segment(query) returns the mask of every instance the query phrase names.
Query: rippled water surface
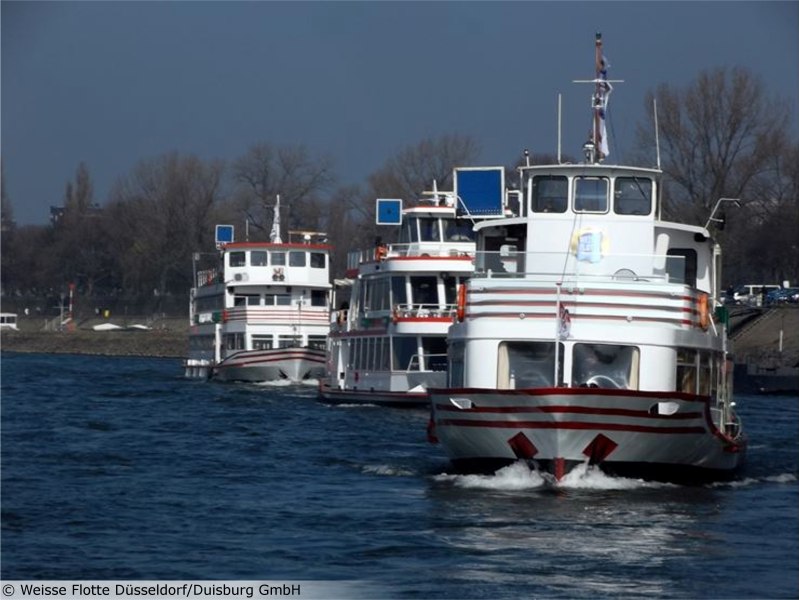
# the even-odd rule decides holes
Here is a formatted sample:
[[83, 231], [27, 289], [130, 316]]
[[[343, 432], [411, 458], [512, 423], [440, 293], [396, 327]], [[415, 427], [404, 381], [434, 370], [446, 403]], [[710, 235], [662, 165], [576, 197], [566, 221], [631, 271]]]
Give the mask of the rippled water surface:
[[179, 361], [15, 354], [2, 355], [2, 579], [108, 579], [363, 580], [379, 584], [381, 597], [413, 598], [636, 597], [796, 598], [799, 594], [798, 399], [789, 397], [742, 397], [737, 400], [751, 439], [748, 467], [737, 482], [701, 487], [685, 487], [609, 478], [580, 467], [556, 487], [519, 463], [488, 477], [450, 475], [441, 449], [425, 442], [426, 412], [363, 406], [329, 406], [315, 400], [315, 388], [219, 384], [182, 380]]

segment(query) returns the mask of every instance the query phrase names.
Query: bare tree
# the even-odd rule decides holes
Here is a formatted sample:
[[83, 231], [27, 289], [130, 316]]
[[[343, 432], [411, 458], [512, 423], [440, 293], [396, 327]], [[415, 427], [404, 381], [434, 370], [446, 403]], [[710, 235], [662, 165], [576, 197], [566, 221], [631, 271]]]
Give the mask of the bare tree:
[[[696, 79], [683, 89], [662, 83], [654, 93], [648, 93], [646, 101], [648, 115], [654, 96], [658, 103], [660, 137], [662, 145], [663, 169], [668, 179], [668, 202], [664, 209], [667, 216], [681, 218], [698, 224], [704, 223], [717, 199], [721, 197], [739, 198], [747, 204], [758, 204], [761, 200], [750, 193], [757, 181], [774, 177], [774, 160], [786, 147], [786, 127], [789, 115], [785, 102], [768, 98], [758, 78], [744, 68], [725, 69], [720, 68], [699, 73]], [[638, 128], [639, 150], [654, 147], [652, 118], [649, 114], [647, 125]]]
[[[665, 175], [664, 217], [704, 224], [717, 200], [722, 197], [741, 199], [742, 208], [727, 211], [727, 227], [714, 231], [725, 247], [725, 284], [732, 284], [744, 278], [771, 282], [782, 274], [796, 273], [796, 245], [787, 241], [795, 237], [796, 225], [791, 216], [796, 210], [796, 184], [791, 184], [791, 169], [795, 170], [795, 154], [788, 136], [790, 117], [786, 102], [767, 94], [758, 78], [744, 68], [719, 68], [702, 72], [683, 89], [664, 83], [646, 98], [647, 109], [657, 97], [663, 170]], [[654, 155], [653, 117], [649, 114], [646, 125], [638, 127], [638, 155]], [[773, 254], [776, 240], [782, 240]]]
[[407, 202], [413, 202], [426, 190], [431, 190], [434, 180], [441, 191], [452, 189], [452, 177], [454, 168], [473, 164], [479, 153], [479, 147], [471, 137], [454, 134], [449, 134], [436, 138], [429, 138], [406, 148], [387, 160], [382, 167], [370, 175], [365, 188], [353, 187], [341, 192], [339, 202], [340, 210], [344, 210], [353, 223], [352, 235], [348, 238], [351, 247], [355, 241], [365, 246], [374, 242], [375, 238], [389, 236], [393, 233], [375, 224], [375, 199], [380, 198], [400, 198]]
[[124, 275], [123, 288], [146, 294], [185, 293], [191, 284], [191, 258], [193, 252], [204, 251], [213, 246], [213, 229], [216, 205], [221, 197], [222, 162], [205, 163], [195, 156], [183, 156], [173, 153], [154, 160], [141, 162], [130, 175], [119, 180], [111, 194], [112, 201], [107, 210], [113, 233], [111, 243], [121, 271]]
[[316, 227], [321, 212], [317, 195], [333, 183], [332, 160], [328, 157], [314, 157], [301, 145], [276, 147], [265, 142], [251, 147], [246, 154], [232, 164], [232, 176], [236, 187], [234, 198], [236, 209], [248, 220], [251, 227], [265, 233], [270, 230], [276, 197], [280, 193], [283, 222], [287, 223], [288, 229]]

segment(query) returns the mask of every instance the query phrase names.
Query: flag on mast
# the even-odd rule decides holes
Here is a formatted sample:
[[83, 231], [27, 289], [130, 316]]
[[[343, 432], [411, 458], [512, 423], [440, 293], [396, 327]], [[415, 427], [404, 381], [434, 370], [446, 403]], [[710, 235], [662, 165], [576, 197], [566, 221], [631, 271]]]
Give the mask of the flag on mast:
[[283, 243], [280, 234], [280, 197], [278, 193], [276, 204], [274, 210], [274, 215], [271, 233], [270, 234], [270, 242], [275, 243]]
[[597, 33], [595, 47], [595, 62], [596, 76], [595, 80], [594, 109], [595, 113], [594, 124], [594, 140], [597, 148], [600, 154], [600, 159], [609, 156], [609, 148], [606, 127], [606, 112], [609, 96], [613, 88], [607, 80], [607, 70], [610, 65], [603, 53], [601, 33]]

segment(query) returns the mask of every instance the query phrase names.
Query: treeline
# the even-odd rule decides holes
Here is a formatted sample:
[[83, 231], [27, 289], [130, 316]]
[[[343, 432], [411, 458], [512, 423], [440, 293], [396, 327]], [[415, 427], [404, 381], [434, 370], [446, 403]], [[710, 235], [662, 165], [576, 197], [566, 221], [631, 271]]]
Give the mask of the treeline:
[[[16, 227], [13, 222], [13, 199], [2, 189], [2, 286], [4, 310], [38, 309], [49, 313], [72, 283], [84, 312], [103, 307], [134, 312], [186, 312], [193, 254], [213, 251], [215, 223], [234, 224], [239, 240], [247, 229], [250, 241], [268, 241], [276, 196], [280, 193], [282, 232], [294, 229], [325, 231], [332, 246], [334, 275], [343, 275], [348, 250], [370, 246], [378, 235], [388, 236], [374, 224], [374, 199], [381, 196], [414, 199], [435, 180], [441, 190], [451, 189], [453, 167], [477, 164], [479, 144], [468, 136], [451, 134], [424, 140], [390, 158], [361, 185], [338, 186], [332, 158], [313, 154], [301, 145], [256, 144], [236, 160], [225, 162], [174, 153], [142, 161], [116, 182], [106, 199], [98, 206], [88, 165], [81, 163], [66, 186], [59, 217], [49, 225]], [[654, 96], [658, 99], [662, 167], [666, 177], [664, 217], [704, 225], [718, 197], [740, 198], [741, 208], [726, 210], [726, 228], [716, 233], [725, 250], [725, 285], [742, 282], [769, 283], [799, 279], [799, 143], [790, 137], [791, 116], [786, 101], [768, 97], [756, 77], [743, 69], [706, 71], [683, 89], [663, 84], [647, 98], [647, 115]], [[635, 164], [655, 165], [653, 123], [640, 124]], [[546, 162], [551, 156], [533, 154], [534, 162]], [[513, 169], [509, 164], [508, 182], [516, 181]]]

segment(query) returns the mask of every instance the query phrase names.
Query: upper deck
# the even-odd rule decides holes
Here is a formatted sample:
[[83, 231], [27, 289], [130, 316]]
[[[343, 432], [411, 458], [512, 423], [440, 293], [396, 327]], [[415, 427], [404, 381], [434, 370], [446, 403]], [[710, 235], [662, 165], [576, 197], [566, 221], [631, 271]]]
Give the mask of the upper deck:
[[222, 246], [221, 267], [198, 271], [196, 283], [197, 288], [220, 283], [239, 288], [249, 286], [280, 285], [301, 285], [320, 288], [330, 288], [330, 246], [325, 244], [281, 243], [259, 242], [232, 242]]

